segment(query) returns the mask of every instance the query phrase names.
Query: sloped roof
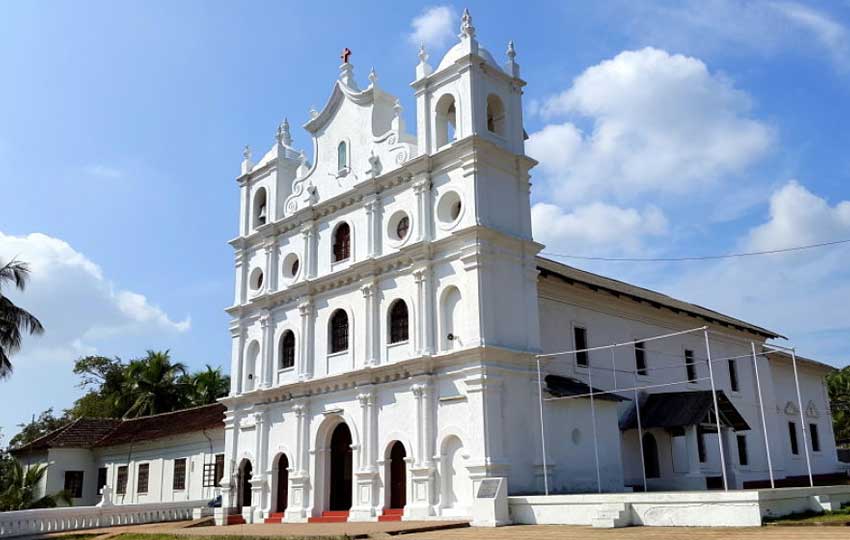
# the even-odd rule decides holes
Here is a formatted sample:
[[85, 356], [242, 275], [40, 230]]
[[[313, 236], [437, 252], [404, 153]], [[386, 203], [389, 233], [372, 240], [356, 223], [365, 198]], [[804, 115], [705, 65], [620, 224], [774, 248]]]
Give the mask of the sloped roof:
[[[675, 428], [702, 424], [708, 421], [709, 414], [713, 409], [713, 401], [711, 391], [707, 390], [661, 393], [651, 394], [640, 407], [642, 428]], [[722, 424], [737, 431], [748, 431], [750, 427], [721, 389], [717, 394], [718, 406], [720, 410], [720, 420]], [[633, 429], [637, 427], [636, 407], [632, 407], [621, 420], [620, 425], [621, 430]]]
[[223, 427], [223, 418], [226, 407], [219, 403], [166, 413], [131, 419], [99, 418], [80, 418], [23, 446], [11, 450], [13, 454], [56, 448], [89, 448], [115, 445], [131, 442], [137, 442], [208, 429]]
[[[545, 380], [546, 386], [545, 390], [555, 397], [586, 396], [591, 392], [591, 387], [582, 381], [574, 378], [555, 375], [546, 375]], [[616, 394], [610, 393], [605, 393], [601, 389], [593, 388], [594, 398], [607, 401], [625, 401], [626, 399]]]
[[679, 312], [700, 318], [706, 321], [747, 331], [769, 338], [784, 338], [784, 336], [770, 330], [723, 314], [696, 304], [683, 301], [655, 291], [582, 270], [542, 257], [537, 257], [537, 264], [542, 276], [554, 275], [570, 283], [579, 283], [595, 290], [603, 290], [618, 296], [623, 296], [658, 307], [665, 307], [675, 312]]

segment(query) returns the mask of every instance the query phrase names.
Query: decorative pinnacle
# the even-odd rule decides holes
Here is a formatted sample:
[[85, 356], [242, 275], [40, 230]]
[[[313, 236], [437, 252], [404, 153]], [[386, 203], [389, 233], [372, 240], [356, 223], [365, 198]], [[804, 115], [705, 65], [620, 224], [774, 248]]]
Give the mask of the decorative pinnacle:
[[421, 43], [419, 48], [418, 57], [420, 61], [420, 63], [426, 63], [426, 62], [429, 57], [425, 49], [424, 43]]
[[252, 156], [251, 150], [249, 145], [245, 145], [242, 153], [244, 161], [250, 161]]
[[370, 82], [373, 86], [376, 85], [378, 78], [377, 74], [374, 67], [372, 67], [368, 76], [368, 78]]
[[396, 99], [393, 107], [394, 113], [396, 117], [400, 116], [402, 111], [402, 107], [399, 99]]
[[471, 38], [475, 38], [475, 29], [472, 23], [472, 18], [469, 12], [468, 8], [465, 8], [462, 17], [461, 32], [459, 35], [459, 39]]
[[309, 111], [310, 117], [313, 118], [317, 117], [319, 113], [318, 112], [313, 105], [310, 109]]
[[340, 58], [342, 59], [343, 63], [343, 64], [347, 64], [352, 53], [352, 52], [349, 48], [345, 47], [341, 53]]
[[516, 56], [516, 51], [514, 46], [514, 42], [511, 40], [508, 44], [507, 52], [506, 53], [508, 58], [510, 62], [514, 62], [514, 60]]
[[286, 117], [283, 122], [279, 126], [277, 130], [276, 137], [278, 143], [286, 146], [290, 146], [292, 142], [292, 139], [290, 131], [290, 126]]

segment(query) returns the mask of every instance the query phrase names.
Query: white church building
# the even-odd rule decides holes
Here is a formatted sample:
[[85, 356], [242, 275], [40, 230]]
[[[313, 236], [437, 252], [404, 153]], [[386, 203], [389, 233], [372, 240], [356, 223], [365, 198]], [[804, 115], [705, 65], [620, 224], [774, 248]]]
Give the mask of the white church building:
[[[765, 347], [777, 333], [687, 302], [541, 258], [532, 233], [530, 213], [531, 170], [537, 163], [525, 154], [520, 70], [512, 42], [501, 61], [479, 44], [469, 13], [464, 14], [458, 43], [433, 68], [422, 49], [412, 86], [416, 110], [416, 132], [407, 132], [399, 100], [382, 89], [373, 70], [365, 88], [358, 86], [347, 48], [327, 103], [303, 125], [312, 138], [312, 162], [294, 146], [287, 121], [280, 126], [273, 147], [255, 163], [247, 147], [238, 180], [241, 210], [238, 236], [230, 242], [235, 251], [235, 302], [227, 311], [232, 317], [232, 389], [225, 403], [223, 506], [228, 522], [429, 519], [469, 516], [482, 478], [501, 478], [510, 495], [685, 489], [764, 487], [773, 476], [777, 486], [830, 480], [839, 471], [824, 376], [833, 368]], [[537, 355], [572, 350], [578, 353], [541, 358]], [[641, 391], [600, 392], [639, 385]], [[667, 339], [642, 342], [644, 338], [669, 334]]]

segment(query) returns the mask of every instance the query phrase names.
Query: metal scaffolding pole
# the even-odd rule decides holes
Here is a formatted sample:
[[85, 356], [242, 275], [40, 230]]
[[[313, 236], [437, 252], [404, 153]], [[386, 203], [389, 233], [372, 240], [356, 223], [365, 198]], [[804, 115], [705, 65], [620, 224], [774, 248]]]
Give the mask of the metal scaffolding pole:
[[764, 441], [771, 488], [775, 488], [775, 484], [772, 463], [768, 433], [767, 434], [766, 420], [761, 388], [758, 365], [755, 347], [755, 343], [751, 342], [753, 364], [754, 368], [761, 419], [763, 430]]
[[644, 489], [644, 492], [648, 492], [647, 480], [644, 451], [642, 442], [643, 440], [642, 423], [640, 411], [640, 407], [637, 380], [636, 370], [633, 371], [634, 387], [634, 399], [636, 411], [638, 434], [638, 443], [640, 451], [642, 476]]
[[725, 455], [722, 435], [721, 431], [719, 410], [711, 357], [708, 329], [705, 329], [704, 335], [706, 350], [706, 354], [709, 370], [710, 380], [715, 416], [715, 420], [721, 464], [721, 468], [724, 490], [728, 492], [728, 484]]
[[595, 412], [594, 391], [592, 379], [592, 370], [590, 366], [590, 360], [588, 357], [588, 383], [590, 395], [590, 399], [592, 423], [592, 428], [594, 440], [594, 450], [598, 493], [602, 493], [601, 484], [601, 478], [599, 462], [597, 427], [596, 416]]
[[801, 423], [801, 429], [803, 437], [805, 455], [810, 487], [814, 486], [812, 473], [806, 422], [804, 410], [802, 402], [798, 374], [795, 349], [791, 347], [790, 352], [792, 361], [798, 405]]
[[548, 473], [546, 453], [545, 430], [543, 408], [542, 383], [542, 379], [540, 361], [539, 355], [536, 359], [538, 385], [539, 397], [539, 420], [540, 426], [541, 448], [543, 472], [544, 484], [544, 489], [545, 495], [549, 495], [548, 478]]

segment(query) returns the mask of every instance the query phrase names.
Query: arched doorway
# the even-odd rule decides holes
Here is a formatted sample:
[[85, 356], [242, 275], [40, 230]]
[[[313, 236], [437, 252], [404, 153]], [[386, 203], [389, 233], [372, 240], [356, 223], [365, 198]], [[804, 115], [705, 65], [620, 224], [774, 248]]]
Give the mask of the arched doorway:
[[655, 437], [650, 433], [644, 433], [642, 441], [645, 473], [647, 478], [657, 478], [660, 476], [660, 472], [657, 443]]
[[252, 503], [251, 478], [252, 480], [252, 465], [250, 461], [246, 459], [243, 459], [239, 467], [238, 472], [237, 485], [238, 489], [237, 496], [237, 508], [250, 507]]
[[277, 482], [276, 512], [280, 513], [284, 513], [288, 505], [288, 460], [285, 454], [282, 453], [278, 461]]
[[388, 480], [390, 494], [389, 501], [389, 508], [394, 509], [403, 509], [406, 504], [406, 465], [405, 461], [406, 453], [404, 446], [400, 441], [396, 441], [391, 447], [389, 459], [389, 482]]
[[348, 426], [344, 423], [340, 423], [334, 430], [331, 437], [329, 510], [334, 511], [346, 511], [350, 509], [352, 504], [352, 438]]

